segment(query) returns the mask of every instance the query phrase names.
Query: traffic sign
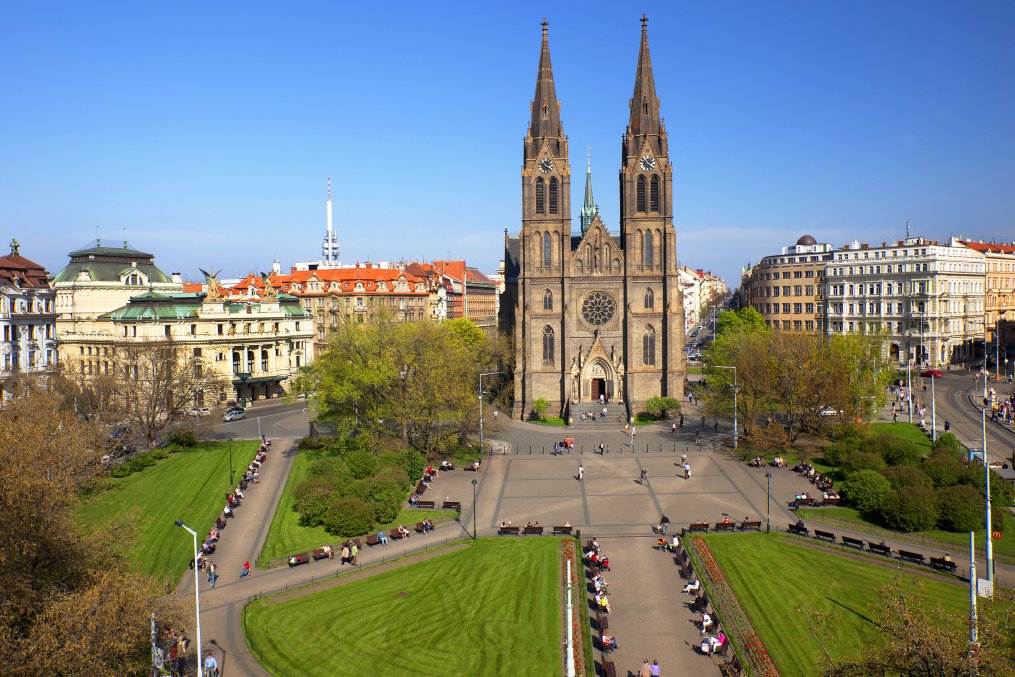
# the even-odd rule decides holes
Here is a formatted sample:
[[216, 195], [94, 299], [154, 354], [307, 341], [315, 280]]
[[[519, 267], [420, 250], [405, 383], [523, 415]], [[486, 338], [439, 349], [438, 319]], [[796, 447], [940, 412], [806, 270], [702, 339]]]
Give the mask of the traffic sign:
[[994, 530], [992, 533], [992, 539], [995, 540], [1002, 540], [1002, 531], [998, 530]]

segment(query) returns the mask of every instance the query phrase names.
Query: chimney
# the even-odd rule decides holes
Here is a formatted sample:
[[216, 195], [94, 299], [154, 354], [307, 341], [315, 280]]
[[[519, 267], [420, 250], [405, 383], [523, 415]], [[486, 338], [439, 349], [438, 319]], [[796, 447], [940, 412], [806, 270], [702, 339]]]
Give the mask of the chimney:
[[182, 284], [182, 277], [180, 272], [174, 272], [171, 274], [172, 282], [175, 284]]

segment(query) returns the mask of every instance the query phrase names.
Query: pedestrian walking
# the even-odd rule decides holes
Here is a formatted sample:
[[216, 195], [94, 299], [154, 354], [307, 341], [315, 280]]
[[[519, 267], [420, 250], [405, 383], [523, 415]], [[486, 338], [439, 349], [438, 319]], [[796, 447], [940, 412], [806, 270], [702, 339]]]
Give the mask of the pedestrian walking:
[[640, 482], [643, 486], [648, 484], [647, 473], [647, 468], [642, 467], [640, 475]]
[[350, 564], [354, 565], [358, 565], [358, 558], [359, 548], [354, 541], [350, 549]]
[[651, 677], [651, 667], [647, 658], [643, 660], [643, 664], [639, 673], [638, 677]]
[[686, 450], [684, 450], [686, 451], [681, 453], [681, 465], [685, 464], [687, 460], [687, 455]]
[[242, 571], [240, 576], [241, 578], [248, 577], [251, 571], [251, 566], [249, 561], [245, 561], [243, 565]]
[[552, 455], [557, 455], [559, 451], [559, 443], [555, 441], [553, 446], [553, 450]]
[[671, 426], [671, 433], [675, 435], [677, 431], [677, 425], [676, 421], [674, 421]]
[[718, 432], [719, 427], [719, 423], [717, 417], [715, 420], [714, 427], [714, 431], [717, 432]]
[[684, 426], [684, 415], [681, 413], [679, 416], [679, 427], [682, 429]]
[[577, 479], [582, 482], [584, 475], [584, 470], [583, 465], [580, 464], [578, 467], [578, 472]]
[[599, 451], [600, 455], [604, 455], [605, 453], [605, 447], [603, 442], [599, 442]]
[[898, 414], [899, 413], [895, 412], [893, 414], [893, 422], [896, 423], [898, 422]]
[[208, 580], [212, 588], [214, 588], [218, 577], [217, 574], [217, 567], [213, 561], [209, 561], [207, 566], [208, 576]]
[[683, 465], [683, 468], [685, 476], [685, 480], [686, 480], [690, 479], [691, 475], [691, 470], [690, 466], [686, 461]]
[[653, 660], [652, 664], [650, 667], [650, 675], [653, 677], [660, 677], [661, 673], [661, 669], [659, 665], [657, 660]]
[[944, 425], [944, 429], [946, 433], [950, 431], [950, 429], [951, 425], [950, 420], [945, 420]]

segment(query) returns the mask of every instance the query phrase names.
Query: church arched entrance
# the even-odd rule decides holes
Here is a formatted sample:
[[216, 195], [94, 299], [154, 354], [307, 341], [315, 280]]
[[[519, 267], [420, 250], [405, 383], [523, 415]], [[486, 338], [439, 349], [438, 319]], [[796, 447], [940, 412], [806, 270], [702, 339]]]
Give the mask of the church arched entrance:
[[587, 363], [582, 379], [582, 392], [587, 401], [596, 401], [602, 396], [613, 400], [617, 391], [615, 369], [604, 359], [596, 359]]

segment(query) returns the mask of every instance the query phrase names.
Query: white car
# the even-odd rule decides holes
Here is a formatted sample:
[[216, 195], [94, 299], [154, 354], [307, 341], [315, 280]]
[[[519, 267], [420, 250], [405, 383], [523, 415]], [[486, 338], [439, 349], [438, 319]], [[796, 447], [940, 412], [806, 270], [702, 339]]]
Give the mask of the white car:
[[186, 414], [193, 416], [208, 416], [211, 412], [210, 408], [206, 406], [202, 407], [195, 407], [188, 410]]
[[230, 422], [238, 420], [241, 420], [245, 418], [245, 411], [229, 411], [221, 418], [225, 422]]
[[819, 416], [837, 416], [842, 414], [842, 411], [829, 406], [822, 408], [819, 412]]

